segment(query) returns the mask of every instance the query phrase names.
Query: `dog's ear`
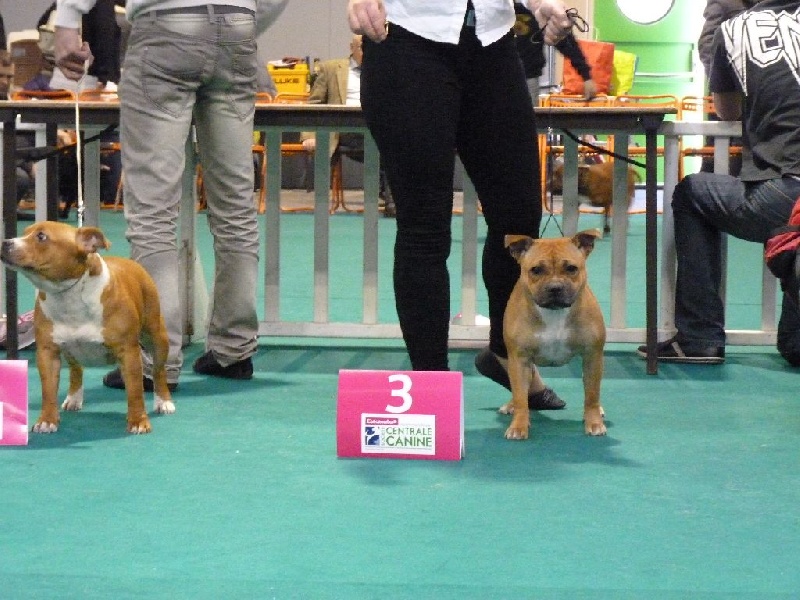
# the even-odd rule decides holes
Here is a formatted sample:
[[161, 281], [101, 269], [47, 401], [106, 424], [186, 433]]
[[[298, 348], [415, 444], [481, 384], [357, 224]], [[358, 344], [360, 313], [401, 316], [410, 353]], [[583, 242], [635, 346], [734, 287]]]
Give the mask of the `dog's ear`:
[[523, 235], [506, 235], [504, 239], [505, 246], [509, 251], [512, 257], [518, 262], [528, 249], [530, 248], [534, 241], [531, 237]]
[[76, 231], [76, 242], [79, 248], [88, 254], [96, 252], [99, 248], [108, 249], [111, 245], [100, 229], [95, 227], [82, 227]]
[[602, 232], [598, 229], [589, 229], [577, 233], [571, 238], [573, 243], [587, 256], [591, 253], [594, 248], [595, 240], [602, 238]]

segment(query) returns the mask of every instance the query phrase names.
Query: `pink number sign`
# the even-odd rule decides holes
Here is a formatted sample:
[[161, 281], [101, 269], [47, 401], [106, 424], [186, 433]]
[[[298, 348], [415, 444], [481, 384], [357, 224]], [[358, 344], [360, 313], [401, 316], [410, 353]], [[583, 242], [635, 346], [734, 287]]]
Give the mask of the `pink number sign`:
[[27, 445], [28, 439], [28, 381], [27, 376], [28, 360], [0, 360], [0, 445]]
[[343, 457], [394, 458], [440, 460], [460, 460], [464, 455], [463, 377], [461, 372], [442, 371], [340, 370], [339, 375], [337, 407], [337, 456]]

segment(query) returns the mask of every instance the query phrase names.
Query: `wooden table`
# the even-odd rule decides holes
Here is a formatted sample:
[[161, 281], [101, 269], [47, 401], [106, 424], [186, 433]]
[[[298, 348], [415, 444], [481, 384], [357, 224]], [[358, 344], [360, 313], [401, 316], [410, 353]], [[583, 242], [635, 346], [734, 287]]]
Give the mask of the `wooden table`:
[[[548, 128], [584, 133], [623, 135], [645, 134], [646, 139], [646, 342], [648, 348], [647, 373], [657, 373], [655, 349], [657, 337], [657, 263], [658, 249], [656, 175], [656, 151], [658, 130], [665, 116], [674, 113], [671, 109], [643, 107], [549, 107], [535, 108], [540, 133]], [[280, 190], [280, 137], [282, 131], [314, 130], [318, 132], [315, 168], [316, 211], [327, 211], [329, 176], [329, 136], [324, 134], [333, 131], [367, 131], [360, 107], [328, 105], [267, 104], [256, 107], [255, 128], [266, 130], [267, 159], [270, 170], [268, 178], [268, 212], [270, 201], [277, 202]], [[70, 101], [0, 101], [0, 119], [3, 123], [3, 170], [5, 174], [1, 198], [16, 198], [15, 163], [16, 158], [15, 135], [17, 115], [23, 123], [45, 124], [49, 130], [48, 139], [54, 140], [57, 126], [74, 127], [74, 106]], [[82, 127], [97, 129], [119, 121], [119, 106], [115, 102], [80, 102]], [[7, 356], [13, 358], [17, 357], [18, 343], [16, 320], [18, 315], [16, 273], [6, 269], [6, 313], [8, 321]], [[378, 195], [378, 161], [377, 150], [370, 136], [366, 136], [365, 151], [365, 193]], [[16, 236], [17, 223], [15, 202], [3, 202], [4, 238]], [[53, 218], [57, 209], [55, 195], [48, 196], [47, 218]], [[86, 220], [96, 223], [96, 208], [87, 205]], [[277, 261], [277, 253], [268, 252], [266, 257], [268, 274], [270, 261]], [[194, 171], [184, 176], [184, 191], [193, 179]], [[327, 268], [327, 257], [319, 255], [314, 258], [323, 267]], [[268, 279], [266, 293], [268, 297], [276, 283]], [[93, 179], [89, 175], [90, 164], [87, 159], [87, 187]]]

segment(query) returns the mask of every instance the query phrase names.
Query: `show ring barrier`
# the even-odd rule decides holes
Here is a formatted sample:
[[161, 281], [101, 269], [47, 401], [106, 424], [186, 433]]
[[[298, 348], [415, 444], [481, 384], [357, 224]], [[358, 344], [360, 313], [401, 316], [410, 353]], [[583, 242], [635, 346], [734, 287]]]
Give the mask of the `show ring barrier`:
[[[330, 287], [331, 243], [329, 135], [333, 131], [367, 132], [359, 107], [323, 105], [269, 105], [256, 108], [255, 129], [264, 131], [268, 165], [264, 252], [264, 310], [258, 333], [264, 337], [401, 338], [399, 324], [378, 320], [378, 230], [379, 210], [377, 202], [365, 202], [363, 215], [363, 257], [360, 319], [340, 323], [330, 320]], [[674, 329], [672, 314], [675, 258], [670, 202], [664, 201], [660, 246], [658, 238], [655, 160], [656, 135], [664, 135], [665, 171], [664, 198], [669, 199], [677, 181], [680, 138], [686, 135], [714, 135], [717, 148], [717, 169], [726, 170], [729, 138], [740, 134], [739, 123], [711, 122], [662, 122], [667, 111], [658, 108], [536, 108], [540, 131], [566, 129], [576, 133], [611, 134], [617, 148], [627, 149], [630, 135], [647, 134], [646, 216], [646, 328], [626, 325], [627, 220], [618, 217], [627, 214], [626, 164], [615, 160], [614, 213], [616, 217], [612, 234], [611, 298], [607, 341], [654, 344], [658, 337], [667, 337]], [[313, 263], [313, 316], [309, 319], [291, 322], [281, 317], [281, 279], [281, 171], [280, 148], [282, 132], [316, 131], [318, 144], [314, 159]], [[488, 326], [476, 323], [479, 285], [478, 206], [474, 190], [466, 179], [462, 223], [461, 323], [450, 325], [450, 341], [453, 346], [479, 346], [487, 343]], [[15, 145], [13, 137], [19, 114], [21, 123], [45, 124], [49, 131], [72, 122], [74, 109], [71, 103], [41, 102], [0, 102], [0, 119], [4, 123], [3, 146], [3, 172], [14, 174]], [[183, 283], [187, 329], [191, 333], [194, 275], [194, 152], [188, 152], [179, 240], [186, 277]], [[762, 325], [759, 331], [730, 331], [730, 344], [773, 344], [775, 340], [775, 280], [765, 273], [762, 295]], [[577, 143], [565, 139], [564, 204], [561, 223], [566, 236], [577, 231], [579, 201], [577, 191]], [[93, 132], [118, 120], [118, 107], [105, 102], [81, 103], [83, 128]], [[365, 135], [364, 196], [378, 198], [378, 154], [372, 137]], [[16, 273], [6, 270], [5, 308], [10, 323], [7, 354], [16, 359], [16, 332], [11, 330], [17, 314]], [[89, 143], [86, 150], [87, 188], [94, 188], [99, 174], [99, 150]], [[16, 236], [16, 205], [3, 203], [3, 237]], [[37, 205], [37, 218], [55, 215], [54, 196], [49, 194], [46, 210]], [[13, 197], [16, 183], [13, 176], [4, 176], [3, 196]], [[96, 224], [100, 207], [86, 205], [85, 223]], [[662, 259], [660, 310], [657, 296], [659, 251]], [[657, 372], [654, 354], [648, 361], [648, 372]]]

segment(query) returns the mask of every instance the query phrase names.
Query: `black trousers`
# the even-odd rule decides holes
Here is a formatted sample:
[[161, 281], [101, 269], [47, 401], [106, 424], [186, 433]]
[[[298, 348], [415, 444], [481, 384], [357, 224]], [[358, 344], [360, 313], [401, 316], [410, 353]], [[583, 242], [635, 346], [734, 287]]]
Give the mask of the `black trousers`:
[[449, 319], [458, 306], [452, 306], [447, 261], [450, 253], [454, 166], [457, 152], [479, 195], [488, 230], [482, 257], [482, 273], [488, 295], [491, 349], [503, 357], [506, 353], [502, 332], [503, 312], [519, 273], [518, 266], [504, 247], [505, 234], [522, 234], [537, 237], [542, 214], [536, 129], [527, 85], [511, 32], [484, 48], [471, 27], [464, 27], [458, 45], [430, 41], [389, 23], [388, 38], [379, 44], [364, 40], [361, 101], [367, 124], [381, 152], [397, 209], [397, 226], [393, 279], [398, 316], [413, 370], [447, 370]]

